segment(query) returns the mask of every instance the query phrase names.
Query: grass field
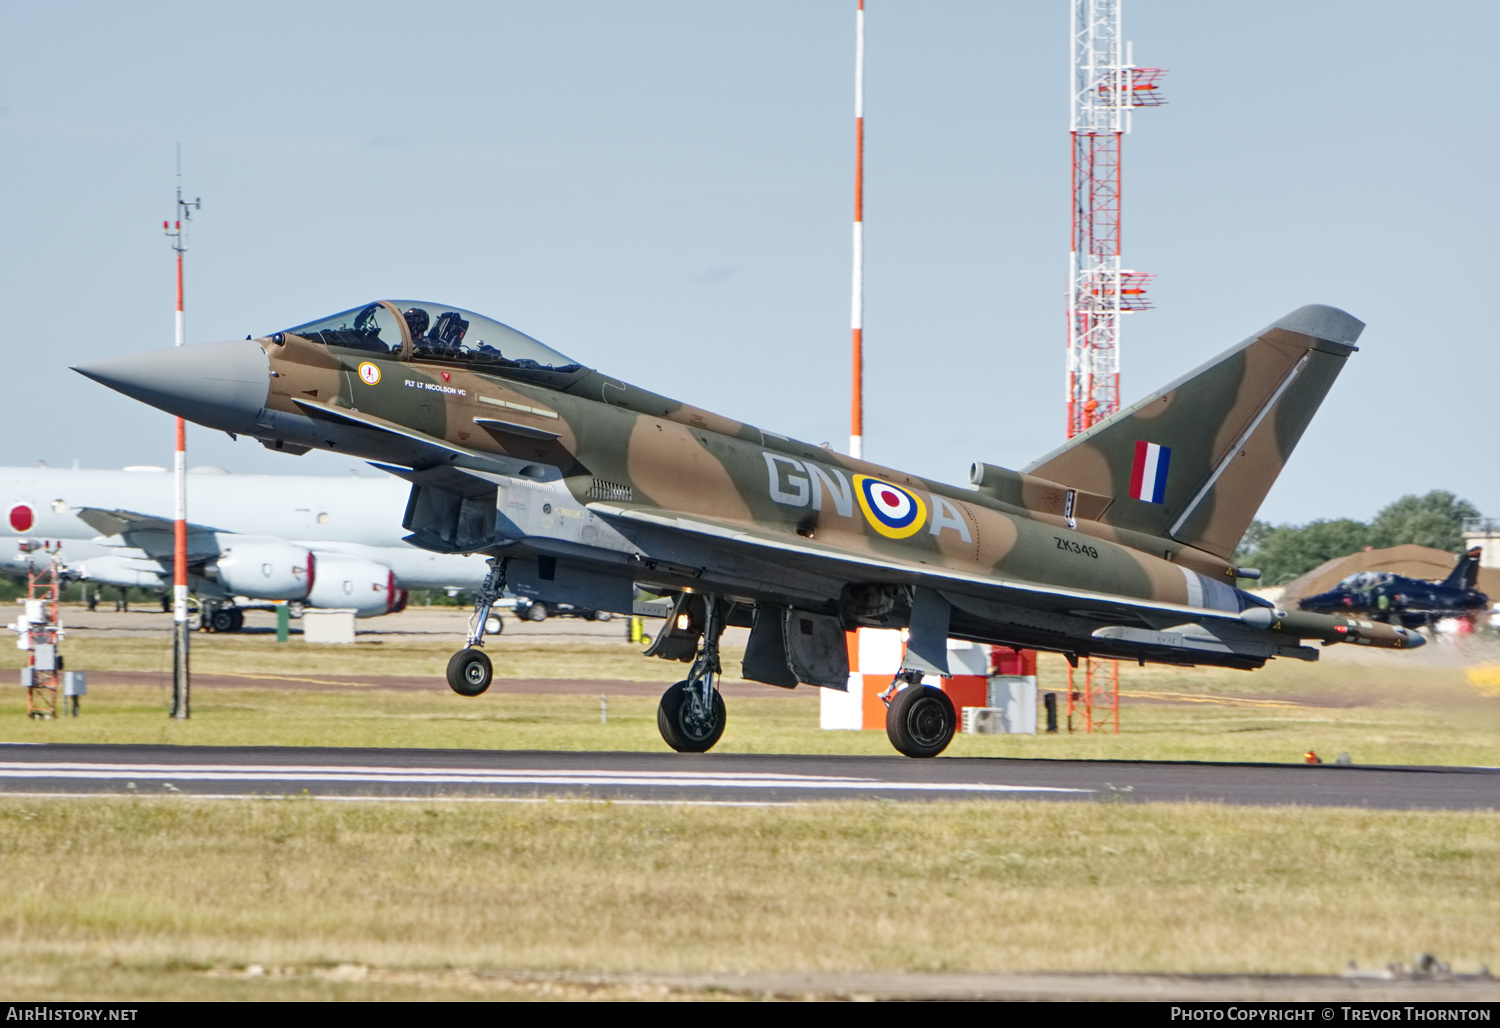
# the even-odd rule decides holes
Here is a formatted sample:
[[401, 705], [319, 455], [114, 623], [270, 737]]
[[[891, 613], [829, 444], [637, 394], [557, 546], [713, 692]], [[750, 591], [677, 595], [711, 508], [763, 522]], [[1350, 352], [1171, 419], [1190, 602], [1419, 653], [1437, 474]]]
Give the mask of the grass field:
[[[1185, 805], [848, 802], [760, 808], [651, 807], [585, 802], [340, 803], [297, 799], [207, 801], [178, 797], [43, 799], [0, 795], [0, 849], [14, 877], [0, 898], [0, 992], [28, 999], [232, 999], [657, 998], [655, 989], [516, 982], [511, 972], [754, 970], [1058, 970], [1336, 973], [1351, 959], [1368, 968], [1429, 951], [1461, 971], [1500, 964], [1500, 815]], [[599, 695], [453, 695], [439, 681], [452, 641], [406, 637], [350, 647], [279, 645], [266, 636], [197, 636], [193, 660], [198, 671], [243, 674], [432, 676], [432, 692], [356, 689], [198, 688], [192, 721], [168, 721], [164, 640], [76, 635], [64, 644], [70, 667], [164, 672], [161, 686], [92, 685], [81, 719], [27, 720], [20, 689], [0, 690], [0, 741], [452, 747], [486, 749], [662, 750], [652, 697], [610, 696], [608, 725], [599, 723]], [[1334, 650], [1316, 666], [1282, 660], [1257, 673], [1121, 667], [1122, 734], [958, 737], [948, 752], [960, 756], [1297, 761], [1307, 749], [1364, 763], [1500, 764], [1500, 674], [1488, 653], [1373, 654]], [[821, 732], [816, 691], [733, 696], [721, 752], [892, 754], [883, 732]], [[491, 645], [503, 676], [671, 682], [683, 666], [645, 659], [627, 643], [510, 639]], [[1043, 658], [1042, 689], [1066, 689], [1062, 661]]]
[[[72, 668], [160, 672], [160, 687], [93, 685], [81, 718], [37, 723], [24, 718], [21, 690], [0, 690], [0, 740], [272, 745], [405, 746], [492, 749], [663, 750], [655, 723], [655, 699], [612, 695], [607, 726], [599, 723], [599, 697], [491, 694], [474, 699], [458, 697], [441, 684], [452, 640], [417, 636], [341, 647], [277, 644], [270, 636], [195, 636], [194, 669], [243, 675], [416, 675], [432, 679], [431, 693], [365, 689], [324, 692], [265, 688], [248, 676], [243, 689], [198, 689], [191, 722], [167, 721], [170, 652], [163, 639], [76, 634], [63, 645]], [[1374, 653], [1334, 647], [1316, 664], [1279, 660], [1256, 672], [1121, 665], [1119, 682], [1125, 695], [1121, 735], [958, 736], [948, 755], [1136, 759], [1296, 761], [1310, 749], [1329, 760], [1346, 751], [1356, 763], [1500, 765], [1500, 689], [1476, 689], [1467, 671], [1487, 666], [1485, 653]], [[890, 754], [883, 732], [823, 732], [818, 727], [818, 693], [804, 687], [793, 694], [758, 685], [750, 695], [734, 695], [720, 752]], [[669, 683], [683, 676], [684, 665], [647, 658], [627, 642], [500, 637], [489, 646], [500, 676], [527, 679], [596, 679]], [[1041, 688], [1066, 692], [1066, 667], [1061, 658], [1043, 655]], [[739, 652], [725, 652], [725, 669], [738, 669]], [[20, 663], [21, 651], [0, 650], [13, 666]]]
[[[481, 749], [666, 751], [656, 726], [655, 699], [619, 696], [609, 698], [609, 723], [600, 725], [598, 696], [489, 695], [469, 700], [448, 693], [295, 691], [258, 688], [197, 690], [190, 722], [174, 722], [165, 717], [166, 689], [144, 687], [98, 687], [85, 699], [84, 716], [37, 723], [24, 717], [24, 698], [16, 689], [0, 695], [0, 742], [94, 742], [214, 745], [295, 745], [382, 746]], [[1344, 751], [1360, 764], [1500, 764], [1500, 718], [1492, 702], [1458, 709], [1417, 704], [1350, 708], [1240, 707], [1205, 704], [1126, 706], [1121, 735], [957, 736], [946, 755], [1102, 759], [1297, 761], [1311, 748], [1329, 761]], [[883, 732], [827, 732], [819, 729], [817, 696], [733, 698], [728, 729], [714, 752], [894, 754]]]
[[513, 990], [485, 973], [510, 968], [616, 970], [1073, 970], [1336, 973], [1352, 958], [1368, 968], [1429, 951], [1467, 972], [1500, 956], [1500, 815], [1168, 806], [1077, 806], [1033, 802], [903, 804], [864, 802], [747, 809], [616, 806], [605, 803], [498, 803], [341, 804], [302, 800], [219, 802], [173, 799], [30, 800], [0, 799], [0, 851], [15, 874], [0, 897], [0, 991], [24, 998], [421, 998]]

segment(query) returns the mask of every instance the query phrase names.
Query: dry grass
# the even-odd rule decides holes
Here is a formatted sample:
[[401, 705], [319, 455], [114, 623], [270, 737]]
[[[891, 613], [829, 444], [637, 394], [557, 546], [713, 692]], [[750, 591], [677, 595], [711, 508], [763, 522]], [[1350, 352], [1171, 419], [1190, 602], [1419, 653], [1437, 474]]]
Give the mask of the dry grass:
[[[457, 995], [516, 987], [484, 980], [485, 970], [1081, 970], [1227, 972], [1337, 972], [1350, 958], [1368, 967], [1428, 950], [1464, 970], [1500, 959], [1500, 815], [1165, 805], [1079, 807], [1035, 802], [903, 804], [864, 802], [747, 809], [613, 806], [601, 803], [489, 803], [351, 804], [272, 800], [234, 802], [125, 798], [65, 802], [10, 798], [0, 801], [0, 853], [16, 874], [0, 900], [0, 992], [30, 998]], [[247, 979], [250, 964], [271, 972]]]
[[[25, 700], [18, 689], [0, 689], [0, 741], [128, 742], [242, 745], [400, 746], [576, 750], [661, 750], [653, 699], [611, 696], [609, 725], [599, 724], [598, 696], [490, 695], [468, 700], [448, 692], [441, 679], [453, 642], [441, 636], [392, 636], [347, 647], [278, 644], [267, 635], [195, 636], [193, 666], [201, 672], [316, 678], [321, 675], [417, 675], [431, 678], [432, 692], [277, 690], [244, 678], [246, 689], [197, 689], [191, 723], [166, 721], [170, 659], [166, 640], [80, 631], [63, 644], [70, 668], [159, 671], [158, 687], [93, 685], [82, 719], [39, 723], [20, 717]], [[1119, 686], [1127, 695], [1121, 734], [957, 737], [948, 755], [1295, 762], [1309, 749], [1329, 760], [1347, 751], [1357, 764], [1500, 764], [1500, 687], [1491, 687], [1497, 655], [1481, 646], [1470, 650], [1436, 647], [1410, 654], [1330, 648], [1316, 665], [1281, 659], [1256, 672], [1121, 665]], [[818, 729], [818, 691], [759, 688], [733, 696], [723, 752], [890, 754], [883, 732], [825, 732]], [[638, 647], [623, 641], [501, 636], [489, 647], [501, 678], [627, 680], [669, 683], [684, 675], [684, 665], [641, 657]], [[1060, 657], [1043, 655], [1041, 685], [1066, 697], [1067, 669]], [[21, 651], [0, 649], [4, 662], [19, 663]], [[737, 669], [738, 651], [726, 652], [725, 668]], [[1175, 700], [1171, 704], [1139, 702], [1152, 696]]]
[[[609, 724], [600, 724], [598, 695], [489, 694], [475, 699], [460, 698], [439, 684], [430, 693], [381, 690], [313, 691], [259, 688], [195, 690], [193, 720], [175, 723], [167, 718], [168, 688], [94, 685], [79, 717], [39, 723], [24, 718], [24, 696], [19, 689], [0, 690], [0, 741], [429, 747], [433, 748], [666, 751], [656, 728], [656, 700], [649, 697], [609, 696]], [[1126, 705], [1120, 735], [957, 736], [947, 755], [996, 757], [1297, 762], [1311, 748], [1328, 760], [1348, 751], [1357, 764], [1500, 765], [1500, 700], [1456, 686], [1428, 693], [1421, 701], [1397, 696], [1359, 707], [1223, 706], [1207, 703]], [[727, 732], [715, 752], [893, 754], [884, 732], [820, 731], [818, 695], [810, 689], [783, 696], [768, 689], [765, 697], [731, 697]]]
[[[461, 645], [462, 637], [417, 637], [374, 640], [365, 637], [352, 646], [307, 645], [296, 638], [278, 645], [272, 636], [195, 634], [191, 641], [191, 666], [202, 673], [241, 672], [281, 675], [427, 676], [440, 682], [450, 656]], [[488, 647], [499, 675], [516, 678], [595, 678], [660, 682], [668, 684], [684, 677], [684, 665], [642, 657], [641, 646], [623, 641], [556, 640], [533, 637], [525, 639], [491, 641]], [[74, 632], [61, 645], [69, 668], [156, 672], [169, 679], [173, 667], [170, 637], [119, 636]], [[25, 653], [0, 647], [0, 669], [24, 666]], [[737, 667], [743, 650], [726, 650], [725, 662]]]

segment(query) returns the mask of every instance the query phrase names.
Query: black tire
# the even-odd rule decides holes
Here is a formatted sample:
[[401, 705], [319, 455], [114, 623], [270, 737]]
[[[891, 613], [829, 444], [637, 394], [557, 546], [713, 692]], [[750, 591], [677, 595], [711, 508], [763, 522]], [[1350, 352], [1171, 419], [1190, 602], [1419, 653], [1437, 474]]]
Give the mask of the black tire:
[[493, 679], [492, 664], [486, 653], [480, 648], [470, 647], [453, 655], [448, 663], [446, 675], [448, 684], [457, 694], [468, 697], [476, 697], [485, 692], [491, 684]]
[[915, 758], [933, 757], [941, 753], [950, 743], [956, 730], [956, 717], [952, 702], [942, 690], [930, 686], [912, 685], [898, 693], [889, 705], [887, 712], [887, 735], [895, 748], [904, 755]]
[[232, 626], [229, 631], [234, 632], [238, 632], [242, 630], [244, 626], [244, 612], [237, 608], [231, 608], [232, 622]]
[[688, 682], [675, 683], [662, 696], [658, 711], [658, 728], [665, 742], [677, 752], [690, 753], [706, 752], [718, 742], [725, 728], [727, 713], [723, 699], [716, 688], [712, 694], [712, 715], [709, 724], [690, 717], [686, 689]]
[[238, 627], [235, 616], [236, 612], [233, 608], [216, 608], [209, 618], [209, 631], [217, 633], [224, 633], [236, 631]]
[[544, 621], [549, 615], [549, 611], [545, 603], [533, 602], [526, 609], [523, 615], [525, 620], [538, 623]]

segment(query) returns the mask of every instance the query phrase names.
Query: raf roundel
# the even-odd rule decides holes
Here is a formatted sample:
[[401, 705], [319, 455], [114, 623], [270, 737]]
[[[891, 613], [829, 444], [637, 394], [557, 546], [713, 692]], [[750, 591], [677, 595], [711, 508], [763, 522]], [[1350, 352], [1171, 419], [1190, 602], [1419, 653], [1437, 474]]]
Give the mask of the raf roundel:
[[861, 509], [870, 525], [883, 536], [897, 539], [906, 538], [920, 531], [926, 519], [926, 506], [919, 497], [898, 486], [880, 479], [856, 474], [854, 480], [856, 493]]
[[9, 525], [15, 532], [26, 532], [32, 529], [35, 523], [35, 516], [31, 507], [26, 504], [16, 504], [9, 510]]
[[379, 383], [381, 378], [381, 372], [377, 365], [370, 362], [364, 362], [359, 365], [358, 372], [359, 376], [364, 383], [368, 385], [375, 385]]

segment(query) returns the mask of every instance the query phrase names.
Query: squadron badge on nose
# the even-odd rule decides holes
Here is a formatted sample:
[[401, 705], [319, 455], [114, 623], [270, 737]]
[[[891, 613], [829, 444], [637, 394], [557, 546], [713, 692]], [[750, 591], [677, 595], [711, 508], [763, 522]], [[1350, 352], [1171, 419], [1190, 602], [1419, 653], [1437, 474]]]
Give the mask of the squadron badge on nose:
[[369, 362], [364, 362], [359, 365], [358, 374], [362, 381], [368, 385], [375, 385], [379, 383], [381, 378], [381, 372], [377, 365]]
[[856, 474], [854, 478], [855, 490], [861, 509], [870, 525], [880, 534], [893, 539], [907, 538], [920, 531], [926, 520], [927, 510], [922, 500], [901, 487], [877, 478]]

